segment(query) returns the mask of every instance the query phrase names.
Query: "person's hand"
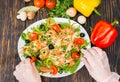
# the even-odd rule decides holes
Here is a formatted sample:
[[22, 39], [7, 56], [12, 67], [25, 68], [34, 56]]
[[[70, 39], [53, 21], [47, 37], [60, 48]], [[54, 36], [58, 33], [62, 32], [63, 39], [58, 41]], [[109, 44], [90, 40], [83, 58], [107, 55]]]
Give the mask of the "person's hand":
[[13, 73], [16, 78], [19, 82], [41, 82], [41, 79], [39, 74], [35, 67], [34, 63], [31, 64], [30, 61], [30, 59], [27, 59], [21, 62], [21, 63], [16, 66], [16, 69]]
[[[110, 71], [110, 67], [108, 62], [108, 58], [107, 57], [106, 52], [101, 49], [97, 47], [94, 47], [86, 50], [82, 49], [81, 51], [84, 55], [85, 56], [81, 58], [83, 62], [84, 62], [87, 69], [89, 73], [97, 82], [118, 82], [119, 76], [117, 74]], [[116, 79], [112, 78], [115, 77], [118, 79], [116, 80], [118, 81], [115, 81]], [[110, 80], [113, 79], [114, 79], [114, 80]]]

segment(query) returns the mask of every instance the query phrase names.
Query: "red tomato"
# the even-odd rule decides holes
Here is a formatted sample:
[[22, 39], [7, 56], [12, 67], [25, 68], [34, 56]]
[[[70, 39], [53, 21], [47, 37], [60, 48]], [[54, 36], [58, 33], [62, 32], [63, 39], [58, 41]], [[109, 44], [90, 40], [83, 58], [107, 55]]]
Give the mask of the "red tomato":
[[52, 65], [51, 70], [52, 68], [52, 74], [55, 75], [57, 74], [58, 70], [56, 66]]
[[54, 8], [56, 5], [56, 0], [46, 0], [46, 3], [45, 4], [47, 8]]
[[36, 57], [32, 56], [30, 60], [31, 64], [32, 63], [36, 61]]
[[61, 28], [60, 27], [58, 24], [53, 24], [52, 27], [56, 32], [59, 32]]
[[73, 59], [80, 58], [80, 56], [78, 52], [74, 52], [73, 51], [72, 56]]
[[38, 37], [38, 33], [36, 32], [32, 32], [31, 34], [30, 32], [29, 38], [32, 40], [36, 40]]
[[42, 8], [45, 4], [45, 0], [34, 0], [34, 5], [39, 8]]
[[74, 40], [74, 44], [82, 46], [80, 45], [82, 45], [86, 43], [86, 41], [84, 39], [80, 38], [75, 38]]

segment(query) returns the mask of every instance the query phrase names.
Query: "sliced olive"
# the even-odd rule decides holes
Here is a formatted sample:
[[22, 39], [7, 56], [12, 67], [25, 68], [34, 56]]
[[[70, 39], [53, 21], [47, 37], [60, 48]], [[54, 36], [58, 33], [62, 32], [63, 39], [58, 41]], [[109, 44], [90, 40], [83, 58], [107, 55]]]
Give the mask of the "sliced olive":
[[80, 33], [80, 37], [85, 37], [85, 34], [84, 33]]
[[48, 47], [50, 48], [48, 49], [54, 49], [54, 47], [51, 43]]
[[25, 40], [25, 43], [30, 43], [30, 40]]
[[40, 29], [44, 28], [44, 25], [42, 23], [40, 26]]

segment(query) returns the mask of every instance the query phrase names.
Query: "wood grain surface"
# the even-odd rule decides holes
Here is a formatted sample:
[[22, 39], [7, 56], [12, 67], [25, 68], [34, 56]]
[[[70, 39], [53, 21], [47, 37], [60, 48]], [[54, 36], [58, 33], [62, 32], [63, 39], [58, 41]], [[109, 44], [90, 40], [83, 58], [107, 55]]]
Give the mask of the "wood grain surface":
[[[48, 17], [48, 11], [46, 8], [44, 12], [41, 10], [38, 11], [37, 15], [34, 20], [31, 21], [27, 20], [26, 22], [22, 22], [22, 21], [16, 19], [17, 11], [21, 8], [28, 5], [33, 5], [33, 3], [32, 2], [28, 3], [26, 3], [22, 0], [0, 0], [0, 82], [18, 82], [13, 75], [13, 70], [14, 72], [15, 67], [20, 61], [20, 59], [18, 55], [17, 48], [18, 40], [22, 31], [28, 26], [32, 23], [38, 20], [40, 20]], [[88, 19], [87, 17], [87, 25], [85, 28], [90, 35], [90, 26], [94, 26], [94, 25], [97, 21], [101, 19], [111, 22], [114, 20], [120, 20], [120, 0], [102, 0], [102, 2], [98, 9], [102, 14], [101, 18], [93, 13]], [[115, 26], [118, 30], [119, 31], [119, 35], [114, 43], [108, 48], [104, 49], [107, 52], [110, 64], [111, 70], [116, 72], [120, 74], [120, 25]], [[91, 77], [85, 67], [84, 67], [76, 73], [66, 77], [62, 78], [53, 79], [44, 77], [42, 77], [43, 82], [95, 82]], [[78, 15], [74, 18], [71, 19], [76, 20], [76, 18], [81, 14], [76, 14]]]

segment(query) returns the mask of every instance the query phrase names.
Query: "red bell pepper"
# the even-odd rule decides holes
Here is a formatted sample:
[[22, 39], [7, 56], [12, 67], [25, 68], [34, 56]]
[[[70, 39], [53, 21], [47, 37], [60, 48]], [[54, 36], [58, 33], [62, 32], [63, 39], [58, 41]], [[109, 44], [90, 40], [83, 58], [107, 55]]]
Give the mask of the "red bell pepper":
[[109, 23], [103, 20], [99, 20], [101, 21], [98, 21], [92, 31], [91, 38], [91, 42], [95, 45], [101, 48], [106, 48], [110, 46], [114, 41], [118, 35], [118, 31]]

